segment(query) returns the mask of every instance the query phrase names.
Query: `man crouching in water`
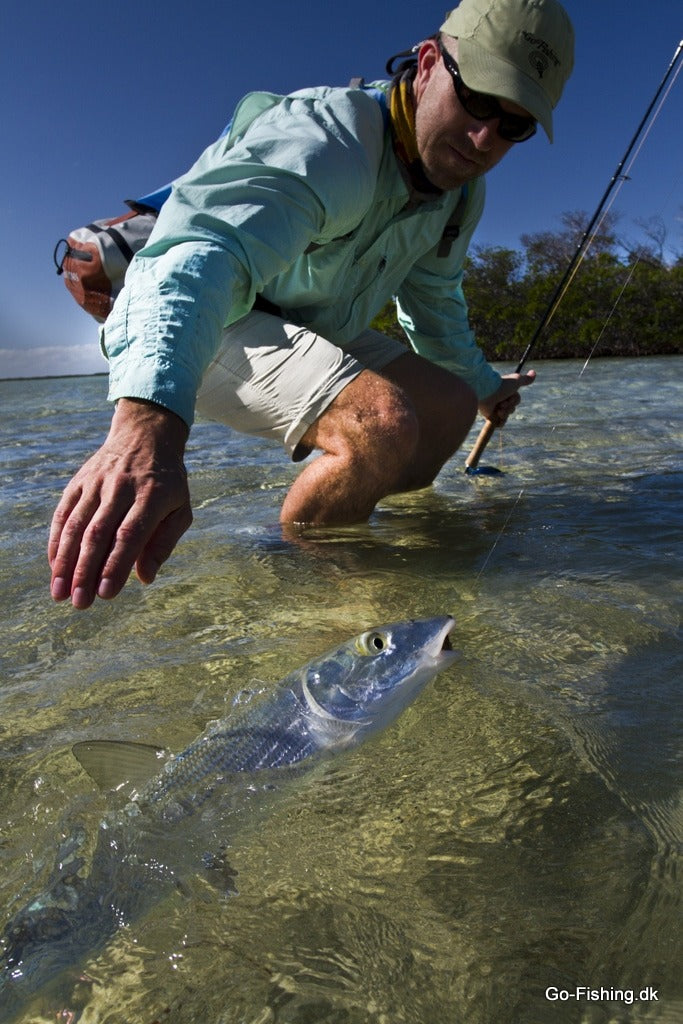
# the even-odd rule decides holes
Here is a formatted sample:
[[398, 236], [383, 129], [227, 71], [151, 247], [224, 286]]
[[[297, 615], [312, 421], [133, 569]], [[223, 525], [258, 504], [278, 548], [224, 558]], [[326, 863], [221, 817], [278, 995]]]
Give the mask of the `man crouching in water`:
[[[427, 486], [464, 441], [478, 411], [502, 427], [535, 373], [500, 375], [487, 364], [470, 331], [461, 283], [466, 250], [484, 205], [484, 176], [515, 146], [534, 136], [538, 122], [552, 141], [552, 113], [573, 66], [573, 28], [558, 0], [462, 0], [436, 33], [408, 52], [393, 79], [364, 87], [306, 89], [285, 97], [253, 92], [238, 105], [230, 133], [209, 147], [189, 172], [175, 182], [146, 246], [135, 256], [101, 338], [110, 363], [110, 399], [117, 403], [108, 439], [69, 483], [54, 515], [49, 545], [53, 598], [81, 609], [118, 595], [134, 566], [141, 582], [149, 584], [193, 519], [183, 455], [195, 410], [244, 432], [278, 440], [296, 462], [319, 450], [295, 481], [282, 504], [282, 523], [341, 524], [366, 519], [384, 495]], [[409, 347], [368, 328], [371, 320], [393, 295]]]

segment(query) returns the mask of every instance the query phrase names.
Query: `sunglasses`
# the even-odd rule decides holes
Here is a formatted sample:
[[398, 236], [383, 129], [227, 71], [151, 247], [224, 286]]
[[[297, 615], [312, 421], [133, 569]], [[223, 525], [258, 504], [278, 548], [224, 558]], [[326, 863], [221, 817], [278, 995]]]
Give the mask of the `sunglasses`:
[[518, 143], [528, 140], [536, 133], [537, 123], [535, 119], [528, 116], [511, 113], [503, 109], [498, 100], [493, 96], [470, 89], [462, 79], [457, 62], [439, 40], [438, 44], [444, 63], [452, 78], [456, 95], [461, 105], [468, 114], [478, 120], [483, 121], [498, 119], [497, 133], [503, 139]]

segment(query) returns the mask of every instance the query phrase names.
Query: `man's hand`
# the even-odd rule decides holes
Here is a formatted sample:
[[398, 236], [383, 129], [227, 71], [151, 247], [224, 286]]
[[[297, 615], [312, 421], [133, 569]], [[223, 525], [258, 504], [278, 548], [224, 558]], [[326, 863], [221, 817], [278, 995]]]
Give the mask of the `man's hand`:
[[84, 465], [66, 488], [53, 518], [48, 547], [48, 558], [52, 572], [51, 593], [56, 602], [71, 598], [74, 608], [85, 609], [92, 604], [96, 596], [107, 599], [115, 597], [123, 587], [134, 565], [140, 582], [151, 583], [192, 520], [189, 492], [183, 456], [188, 430], [184, 422], [173, 413], [157, 405], [132, 399], [122, 399], [118, 403], [109, 435], [101, 448]]
[[479, 412], [497, 428], [503, 427], [507, 419], [521, 401], [519, 393], [520, 389], [533, 383], [536, 376], [535, 371], [531, 370], [526, 374], [518, 373], [509, 374], [503, 377], [500, 386], [495, 392], [479, 402]]

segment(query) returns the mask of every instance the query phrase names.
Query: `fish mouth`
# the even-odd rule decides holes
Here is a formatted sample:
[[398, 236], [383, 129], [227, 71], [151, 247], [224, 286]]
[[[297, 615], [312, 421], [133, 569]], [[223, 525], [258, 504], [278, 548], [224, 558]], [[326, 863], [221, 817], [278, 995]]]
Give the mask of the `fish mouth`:
[[438, 630], [433, 641], [430, 645], [429, 654], [435, 661], [441, 662], [445, 660], [449, 661], [458, 657], [458, 653], [454, 649], [451, 642], [450, 635], [455, 626], [455, 620], [452, 616], [447, 616]]

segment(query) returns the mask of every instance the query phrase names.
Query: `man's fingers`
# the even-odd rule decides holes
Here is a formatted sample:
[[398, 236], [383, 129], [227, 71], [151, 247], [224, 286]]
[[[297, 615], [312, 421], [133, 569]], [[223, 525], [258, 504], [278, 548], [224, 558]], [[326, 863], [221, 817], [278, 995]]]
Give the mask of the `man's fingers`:
[[84, 577], [79, 576], [80, 560], [74, 573], [74, 597], [80, 585], [87, 593], [90, 604], [96, 595], [103, 599], [112, 599], [122, 590], [137, 562], [143, 566], [143, 574], [137, 573], [143, 583], [152, 582], [160, 566], [170, 555], [180, 537], [191, 524], [192, 516], [189, 501], [166, 515], [167, 502], [155, 501], [153, 492], [142, 492], [122, 518], [113, 510], [99, 522], [95, 519], [84, 535], [81, 545], [81, 558], [84, 568]]
[[502, 427], [521, 401], [519, 390], [533, 383], [536, 377], [535, 371], [531, 370], [527, 374], [516, 373], [507, 375], [502, 378], [500, 387], [496, 393], [480, 404], [480, 410], [497, 428]]
[[145, 585], [153, 582], [161, 565], [168, 559], [180, 538], [190, 526], [193, 518], [189, 503], [175, 511], [161, 522], [148, 541], [136, 562], [136, 573], [140, 581]]
[[[92, 595], [90, 604], [96, 595], [107, 600], [115, 597], [124, 586], [140, 553], [154, 529], [155, 523], [151, 516], [139, 503], [135, 503], [122, 518], [114, 516], [103, 525], [101, 535], [98, 535], [97, 524], [93, 524], [94, 545], [90, 546], [86, 535], [82, 549], [81, 557], [84, 569], [83, 586]], [[80, 581], [79, 564], [74, 575], [74, 595]]]
[[97, 597], [110, 600], [121, 591], [137, 562], [139, 579], [144, 583], [152, 582], [161, 564], [168, 558], [180, 537], [191, 524], [192, 516], [189, 499], [165, 516], [167, 502], [154, 503], [148, 493], [132, 499], [130, 494], [119, 494], [117, 502], [109, 505], [78, 503], [67, 516], [60, 512], [50, 540], [52, 575], [51, 595], [57, 602], [71, 598], [74, 608], [87, 609]]
[[[48, 555], [52, 573], [51, 592], [54, 599], [58, 601], [70, 598], [74, 589], [74, 576], [78, 566], [87, 534], [99, 506], [99, 499], [97, 495], [88, 498], [81, 493], [77, 498], [66, 493], [53, 518], [48, 548]], [[84, 595], [80, 595], [80, 600], [84, 599]]]
[[48, 559], [50, 567], [53, 568], [62, 542], [62, 536], [65, 526], [81, 497], [80, 489], [74, 488], [65, 491], [53, 515], [48, 542]]
[[[97, 592], [103, 565], [108, 561], [111, 551], [116, 546], [118, 534], [129, 503], [125, 499], [113, 505], [99, 505], [94, 497], [89, 503], [83, 502], [75, 507], [63, 525], [59, 544], [52, 566], [52, 596], [57, 600], [62, 600], [70, 596], [75, 607], [86, 608], [91, 605]], [[134, 557], [130, 562], [128, 572], [134, 561]]]
[[500, 402], [493, 411], [492, 420], [495, 426], [499, 428], [505, 425], [507, 419], [520, 402], [520, 395], [516, 394]]
[[141, 495], [130, 504], [132, 495], [124, 494], [113, 504], [106, 506], [83, 501], [72, 508], [70, 514], [56, 516], [55, 537], [51, 536], [52, 570], [52, 597], [58, 601], [70, 598], [76, 609], [87, 609], [98, 596], [103, 599], [113, 599], [122, 590], [134, 567], [138, 562], [138, 576], [143, 583], [152, 582], [161, 564], [168, 558], [179, 539], [193, 521], [189, 501], [182, 504], [159, 522], [156, 516], [165, 512], [165, 505], [154, 506], [147, 495]]

